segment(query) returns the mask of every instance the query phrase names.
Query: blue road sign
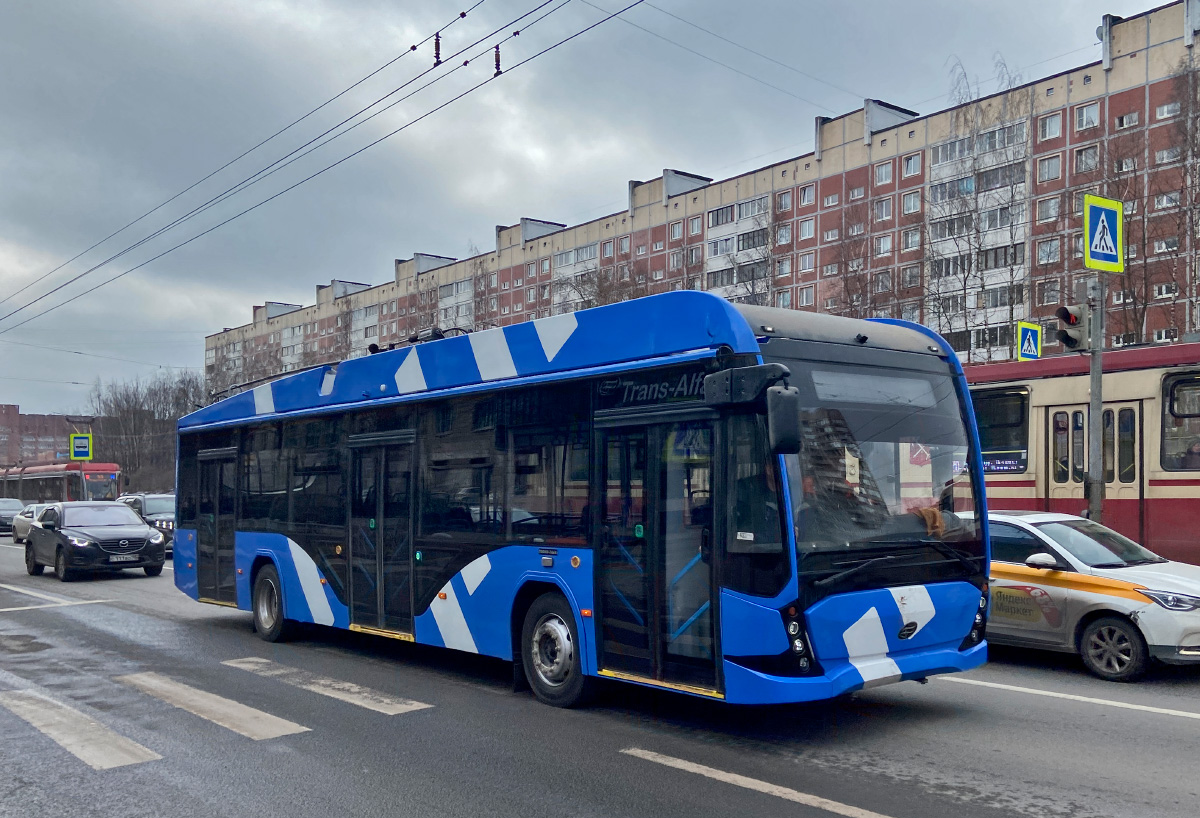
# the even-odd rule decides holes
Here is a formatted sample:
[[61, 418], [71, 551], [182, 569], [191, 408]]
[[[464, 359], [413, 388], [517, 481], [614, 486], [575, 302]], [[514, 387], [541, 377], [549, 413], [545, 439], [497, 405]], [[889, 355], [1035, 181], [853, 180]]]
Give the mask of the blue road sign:
[[1041, 343], [1042, 329], [1040, 325], [1027, 322], [1018, 322], [1018, 344], [1017, 357], [1019, 361], [1032, 360], [1038, 360], [1041, 356]]
[[92, 434], [70, 434], [70, 459], [74, 461], [84, 460], [89, 461], [93, 459], [92, 444]]

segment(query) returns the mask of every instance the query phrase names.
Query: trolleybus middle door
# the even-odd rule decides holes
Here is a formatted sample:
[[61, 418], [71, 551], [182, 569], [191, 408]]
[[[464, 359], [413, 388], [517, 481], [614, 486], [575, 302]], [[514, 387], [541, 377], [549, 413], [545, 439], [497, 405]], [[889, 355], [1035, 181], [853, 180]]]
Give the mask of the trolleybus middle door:
[[351, 625], [405, 634], [412, 634], [411, 496], [412, 492], [412, 445], [408, 443], [353, 448], [349, 549], [351, 612]]

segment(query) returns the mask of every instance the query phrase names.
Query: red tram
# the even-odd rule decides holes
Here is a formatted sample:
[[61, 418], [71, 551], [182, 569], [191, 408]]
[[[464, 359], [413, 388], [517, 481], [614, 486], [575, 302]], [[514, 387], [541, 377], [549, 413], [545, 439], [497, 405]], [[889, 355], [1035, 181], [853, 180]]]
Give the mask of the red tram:
[[20, 499], [30, 503], [45, 503], [75, 500], [115, 500], [120, 493], [120, 466], [114, 463], [79, 462], [41, 465], [21, 466], [0, 469], [0, 496]]

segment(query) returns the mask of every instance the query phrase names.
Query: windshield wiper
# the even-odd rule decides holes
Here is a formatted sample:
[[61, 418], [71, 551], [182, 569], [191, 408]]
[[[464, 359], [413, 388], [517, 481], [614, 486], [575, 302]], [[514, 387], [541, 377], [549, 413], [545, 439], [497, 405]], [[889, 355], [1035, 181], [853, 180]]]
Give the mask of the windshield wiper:
[[967, 557], [957, 550], [939, 540], [922, 538], [909, 538], [896, 540], [875, 540], [859, 541], [869, 545], [926, 545], [933, 548], [943, 555], [955, 559], [964, 565], [969, 571], [979, 571], [979, 566], [975, 563], [982, 557]]
[[852, 567], [833, 575], [816, 581], [812, 584], [816, 587], [823, 587], [830, 585], [848, 577], [876, 564], [893, 560], [899, 558], [898, 555], [885, 555], [867, 560]]
[[1168, 562], [1165, 558], [1157, 557], [1153, 558], [1145, 558], [1127, 561], [1101, 563], [1089, 566], [1095, 568], [1110, 569], [1149, 564], [1154, 564]]

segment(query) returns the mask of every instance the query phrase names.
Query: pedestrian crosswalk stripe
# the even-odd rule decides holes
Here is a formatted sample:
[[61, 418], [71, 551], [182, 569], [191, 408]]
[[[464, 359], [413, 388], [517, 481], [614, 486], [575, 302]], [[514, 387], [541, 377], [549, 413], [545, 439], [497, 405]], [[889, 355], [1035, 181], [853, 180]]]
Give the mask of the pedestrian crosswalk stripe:
[[94, 769], [103, 770], [161, 759], [159, 754], [101, 725], [87, 715], [62, 703], [28, 690], [0, 691], [0, 704]]
[[117, 677], [116, 681], [126, 684], [163, 701], [254, 740], [261, 740], [310, 731], [309, 728], [217, 695], [184, 684], [156, 673], [148, 672]]
[[225, 665], [249, 671], [261, 676], [276, 679], [296, 687], [387, 715], [396, 715], [432, 707], [432, 705], [389, 695], [352, 683], [318, 676], [300, 669], [278, 664], [255, 656], [242, 659], [224, 661]]

